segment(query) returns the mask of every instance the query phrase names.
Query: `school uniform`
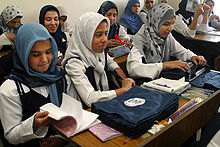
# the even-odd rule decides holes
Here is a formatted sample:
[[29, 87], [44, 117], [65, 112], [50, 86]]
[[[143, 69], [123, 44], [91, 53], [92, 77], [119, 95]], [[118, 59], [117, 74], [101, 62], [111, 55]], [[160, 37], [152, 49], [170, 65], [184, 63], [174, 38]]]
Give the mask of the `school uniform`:
[[[176, 58], [184, 61], [187, 60], [191, 60], [192, 56], [195, 56], [195, 54], [181, 46], [173, 37], [170, 33], [166, 39], [159, 36], [158, 32], [159, 26], [175, 15], [173, 8], [166, 4], [163, 3], [156, 5], [154, 5], [148, 14], [150, 19], [148, 24], [143, 24], [141, 28], [138, 33], [134, 37], [134, 46], [128, 56], [127, 61], [127, 69], [128, 73], [131, 77], [135, 79], [140, 78], [148, 78], [153, 79], [158, 78], [163, 67], [163, 62], [170, 61], [170, 56], [176, 57]], [[155, 23], [149, 23], [153, 21]], [[158, 16], [163, 16], [159, 18]], [[167, 17], [166, 19], [162, 18]]]
[[[34, 117], [35, 113], [39, 111], [40, 106], [50, 102], [60, 107], [62, 100], [62, 92], [65, 92], [66, 82], [65, 84], [64, 75], [65, 73], [60, 67], [56, 66], [57, 50], [56, 42], [53, 38], [48, 32], [45, 27], [37, 23], [27, 23], [20, 28], [16, 37], [16, 51], [13, 57], [14, 65], [14, 69], [11, 73], [8, 79], [4, 82], [0, 88], [0, 118], [1, 122], [4, 132], [2, 130], [0, 134], [4, 133], [4, 137], [3, 140], [7, 139], [8, 142], [3, 142], [5, 144], [10, 145], [7, 143], [13, 144], [19, 146], [39, 146], [39, 140], [52, 134], [55, 132], [48, 130], [48, 127], [40, 127], [33, 133]], [[28, 58], [30, 51], [32, 47], [36, 41], [48, 40], [48, 38], [51, 42], [51, 48], [53, 57], [52, 57], [50, 66], [46, 72], [38, 72], [29, 67]]]
[[[109, 20], [105, 17], [100, 14], [92, 12], [88, 12], [80, 17], [76, 23], [74, 31], [72, 35], [72, 42], [70, 47], [68, 47], [63, 63], [64, 66], [67, 73], [70, 77], [73, 85], [74, 85], [77, 92], [80, 100], [90, 107], [92, 102], [107, 100], [111, 99], [116, 97], [116, 92], [109, 89], [109, 84], [107, 74], [105, 70], [106, 63], [108, 66], [108, 70], [114, 70], [118, 67], [117, 63], [113, 61], [111, 57], [103, 52], [99, 53], [93, 51], [92, 46], [92, 39], [95, 31], [100, 22], [104, 20], [108, 21], [108, 29], [109, 27]], [[90, 68], [94, 69], [90, 73], [95, 77], [93, 78], [86, 75], [86, 71]], [[93, 81], [93, 83], [89, 81], [90, 77]]]

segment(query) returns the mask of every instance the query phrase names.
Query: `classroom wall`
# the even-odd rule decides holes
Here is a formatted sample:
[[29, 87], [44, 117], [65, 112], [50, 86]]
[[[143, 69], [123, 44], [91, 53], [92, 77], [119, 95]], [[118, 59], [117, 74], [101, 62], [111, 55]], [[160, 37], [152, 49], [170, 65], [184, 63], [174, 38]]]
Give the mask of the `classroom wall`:
[[[12, 4], [16, 5], [22, 9], [23, 14], [22, 23], [33, 22], [38, 22], [39, 12], [41, 8], [45, 5], [50, 4], [57, 6], [61, 5], [65, 7], [69, 13], [68, 20], [70, 24], [74, 25], [76, 19], [81, 15], [86, 12], [92, 11], [95, 12], [97, 11], [104, 0], [82, 0], [78, 1], [74, 0], [0, 0], [0, 13], [8, 4]], [[129, 0], [111, 0], [116, 3], [119, 8], [119, 15], [118, 19], [122, 14], [124, 9], [128, 1]], [[169, 4], [176, 10], [178, 9], [178, 5], [180, 0], [169, 0], [168, 3]], [[141, 2], [141, 7], [143, 7], [144, 0], [140, 0]]]

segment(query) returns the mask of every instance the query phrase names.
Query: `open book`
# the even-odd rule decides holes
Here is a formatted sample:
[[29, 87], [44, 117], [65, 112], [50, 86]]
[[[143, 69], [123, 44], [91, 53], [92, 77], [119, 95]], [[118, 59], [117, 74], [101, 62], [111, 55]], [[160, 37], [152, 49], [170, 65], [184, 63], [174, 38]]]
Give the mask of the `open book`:
[[63, 92], [63, 97], [61, 106], [60, 108], [55, 105], [51, 103], [48, 103], [40, 107], [40, 110], [43, 111], [48, 111], [49, 113], [49, 115], [48, 116], [54, 119], [53, 126], [56, 129], [61, 133], [67, 137], [70, 137], [82, 131], [87, 129], [92, 126], [101, 122], [97, 119], [98, 115], [97, 114], [83, 110], [80, 102], [69, 96], [64, 93]]
[[122, 135], [124, 134], [120, 132], [102, 123], [98, 123], [100, 124], [97, 124], [93, 126], [90, 128], [89, 129], [90, 133], [91, 132], [102, 141], [104, 142], [117, 137]]
[[181, 93], [192, 86], [191, 85], [189, 82], [185, 82], [185, 77], [182, 78], [178, 80], [173, 80], [161, 77], [161, 78], [148, 82], [144, 82], [143, 85], [144, 86], [157, 89], [163, 91], [167, 92], [172, 93], [180, 94]]

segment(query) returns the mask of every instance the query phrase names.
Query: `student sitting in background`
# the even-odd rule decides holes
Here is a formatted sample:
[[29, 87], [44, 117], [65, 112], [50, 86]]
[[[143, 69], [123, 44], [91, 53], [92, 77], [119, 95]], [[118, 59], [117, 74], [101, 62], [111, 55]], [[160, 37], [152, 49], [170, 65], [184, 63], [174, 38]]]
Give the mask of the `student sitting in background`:
[[9, 51], [9, 53], [3, 56], [0, 56], [0, 85], [5, 81], [5, 77], [9, 75], [10, 72], [13, 67], [13, 63], [12, 59], [14, 47], [14, 43], [16, 36], [18, 30], [21, 25], [21, 22], [20, 22], [23, 15], [20, 9], [16, 6], [12, 5], [8, 5], [2, 12], [0, 16], [0, 52]]
[[[167, 4], [163, 3], [159, 3], [161, 4], [154, 5], [148, 14], [148, 23], [143, 25], [139, 31], [134, 37], [134, 45], [131, 51], [128, 56], [127, 61], [127, 67], [128, 73], [131, 77], [135, 79], [140, 78], [144, 78], [153, 79], [158, 78], [162, 70], [167, 68], [170, 69], [180, 69], [183, 71], [189, 71], [190, 67], [183, 61], [190, 60], [197, 64], [204, 66], [206, 64], [206, 60], [201, 56], [197, 56], [189, 50], [186, 49], [182, 46], [172, 37], [171, 32], [173, 28], [173, 24], [175, 20], [175, 16], [174, 9]], [[170, 61], [170, 56], [173, 56], [180, 60]]]
[[[4, 131], [4, 135], [9, 143], [23, 146], [40, 146], [40, 142], [43, 138], [47, 138], [45, 141], [50, 142], [51, 140], [51, 145], [63, 146], [67, 141], [57, 137], [53, 137], [49, 139], [50, 135], [54, 135], [57, 134], [50, 129], [47, 128], [52, 121], [48, 116], [48, 112], [39, 112], [39, 108], [43, 105], [50, 102], [60, 107], [62, 100], [62, 93], [65, 92], [65, 83], [64, 76], [65, 72], [60, 67], [56, 66], [57, 53], [58, 51], [56, 43], [54, 39], [42, 25], [37, 23], [26, 23], [19, 30], [16, 37], [16, 49], [13, 57], [14, 69], [7, 80], [2, 85], [0, 88], [0, 118]], [[5, 147], [10, 145], [4, 139], [3, 144], [7, 143]]]
[[65, 33], [61, 31], [60, 16], [58, 9], [54, 6], [50, 5], [45, 5], [40, 11], [39, 20], [40, 24], [41, 24], [46, 27], [50, 34], [55, 40], [57, 44], [58, 48], [58, 51], [63, 54], [58, 56], [59, 57], [60, 57], [57, 64], [60, 65], [61, 65], [62, 58], [64, 57], [66, 50], [68, 46], [70, 37], [69, 34]]
[[124, 13], [120, 19], [119, 24], [123, 25], [127, 30], [127, 33], [133, 35], [137, 33], [140, 28], [142, 24], [142, 22], [138, 14], [139, 13], [140, 5], [140, 1], [138, 0], [129, 0], [125, 9]]
[[110, 22], [110, 28], [108, 36], [108, 41], [107, 39], [106, 46], [109, 47], [114, 47], [119, 46], [121, 45], [119, 41], [115, 39], [115, 37], [116, 33], [123, 42], [125, 44], [128, 46], [130, 46], [130, 38], [123, 26], [122, 26], [117, 23], [116, 24], [116, 19], [118, 14], [118, 10], [116, 4], [110, 1], [106, 1], [104, 2], [103, 2], [98, 11], [98, 13], [102, 14], [104, 16], [109, 18]]
[[[196, 11], [194, 12], [186, 11], [187, 1], [188, 0], [182, 0], [179, 4], [179, 9], [180, 10], [176, 11], [176, 20], [174, 24], [174, 31], [173, 29], [172, 34], [174, 35], [175, 39], [178, 34], [175, 33], [179, 33], [179, 34], [189, 38], [194, 38], [196, 34], [196, 28], [198, 23], [198, 19], [200, 15], [202, 15], [204, 11], [201, 5], [200, 5], [194, 9]], [[201, 25], [203, 25], [202, 23]], [[178, 41], [178, 38], [177, 39]]]
[[[135, 84], [133, 80], [129, 78], [126, 78], [126, 76], [119, 66], [112, 59], [109, 55], [105, 52], [107, 37], [110, 26], [109, 19], [100, 14], [92, 12], [88, 12], [80, 17], [76, 22], [73, 34], [72, 35], [72, 46], [69, 46], [63, 62], [64, 67], [67, 73], [71, 78], [72, 83], [74, 86], [78, 94], [78, 99], [90, 107], [93, 102], [113, 99], [117, 96], [129, 90]], [[112, 84], [111, 77], [107, 77], [109, 70], [114, 71], [122, 78], [122, 87], [114, 90], [110, 88]]]
[[209, 16], [210, 16], [213, 10], [214, 6], [214, 1], [212, 0], [207, 0], [202, 6], [203, 10], [204, 10], [203, 14], [199, 16], [198, 21], [197, 33], [198, 32], [200, 32], [204, 33], [209, 32], [214, 30], [216, 29], [212, 27], [209, 25], [210, 19], [209, 21]]
[[62, 31], [65, 32], [69, 33], [70, 37], [71, 35], [73, 30], [72, 26], [68, 23], [67, 18], [68, 20], [68, 13], [66, 9], [62, 6], [57, 6], [58, 11], [59, 9], [60, 16], [60, 20]]
[[142, 10], [140, 11], [139, 15], [143, 23], [147, 23], [147, 17], [146, 19], [149, 10], [152, 8], [155, 2], [155, 0], [145, 0], [144, 2], [144, 6]]

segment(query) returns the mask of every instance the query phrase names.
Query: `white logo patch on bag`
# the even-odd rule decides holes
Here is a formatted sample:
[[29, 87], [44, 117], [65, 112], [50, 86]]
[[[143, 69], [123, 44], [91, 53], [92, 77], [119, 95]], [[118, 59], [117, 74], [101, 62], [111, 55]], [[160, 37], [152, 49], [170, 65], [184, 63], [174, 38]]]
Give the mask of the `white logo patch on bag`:
[[145, 103], [145, 99], [139, 98], [133, 98], [129, 99], [125, 101], [124, 102], [125, 105], [130, 107], [134, 107], [139, 105], [143, 105]]

